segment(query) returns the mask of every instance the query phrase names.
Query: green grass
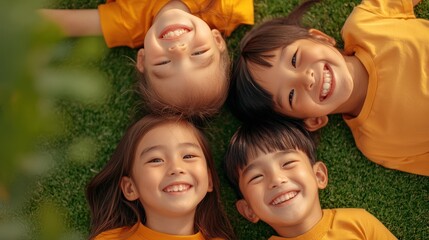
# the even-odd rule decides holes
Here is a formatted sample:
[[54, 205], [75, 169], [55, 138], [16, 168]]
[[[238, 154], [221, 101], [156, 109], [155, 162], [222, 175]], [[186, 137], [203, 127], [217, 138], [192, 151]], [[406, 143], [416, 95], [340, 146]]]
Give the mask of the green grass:
[[[40, 145], [45, 149], [50, 149], [55, 163], [54, 167], [34, 184], [31, 196], [19, 214], [32, 223], [30, 231], [38, 232], [47, 226], [40, 222], [38, 212], [46, 207], [46, 202], [59, 206], [59, 214], [64, 221], [64, 239], [84, 239], [89, 231], [89, 211], [84, 196], [85, 185], [105, 163], [113, 152], [127, 125], [144, 114], [139, 109], [140, 100], [134, 89], [134, 68], [131, 60], [136, 54], [136, 50], [125, 48], [108, 49], [100, 42], [104, 55], [90, 62], [89, 66], [102, 72], [106, 85], [110, 90], [101, 104], [88, 104], [65, 99], [57, 102], [56, 110], [64, 119], [64, 134], [54, 140], [48, 139]], [[356, 148], [350, 132], [339, 116], [334, 116], [323, 130], [317, 156], [327, 164], [329, 172], [329, 183], [327, 189], [320, 192], [323, 208], [364, 208], [379, 219], [400, 239], [429, 239], [429, 178], [386, 169], [376, 165], [365, 158]], [[223, 201], [239, 239], [265, 239], [274, 233], [268, 226], [262, 223], [254, 224], [248, 222], [237, 213], [234, 206], [235, 196], [228, 183], [220, 165], [229, 139], [239, 124], [226, 109], [211, 122], [207, 132], [214, 153], [222, 183], [222, 193]], [[317, 28], [336, 38], [339, 46], [343, 45], [339, 33], [343, 23], [357, 1], [343, 0], [339, 1], [329, 0], [311, 10], [307, 21]], [[256, 0], [255, 5], [256, 22], [271, 16], [285, 15], [299, 1], [269, 0]], [[93, 8], [104, 1], [84, 0], [51, 0], [50, 7], [67, 8]], [[240, 27], [228, 41], [231, 54], [236, 56], [237, 43], [249, 27]], [[61, 60], [59, 64], [80, 67], [80, 58], [85, 56], [73, 55]], [[429, 18], [429, 1], [425, 0], [416, 11], [421, 17]], [[73, 52], [80, 42], [75, 39], [68, 39], [63, 41]], [[78, 145], [82, 141], [87, 144]]]

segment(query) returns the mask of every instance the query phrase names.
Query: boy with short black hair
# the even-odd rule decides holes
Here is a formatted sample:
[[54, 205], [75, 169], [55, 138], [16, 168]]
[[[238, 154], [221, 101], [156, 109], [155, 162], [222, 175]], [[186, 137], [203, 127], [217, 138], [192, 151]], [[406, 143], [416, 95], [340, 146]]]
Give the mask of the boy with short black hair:
[[322, 209], [319, 200], [318, 190], [326, 188], [328, 181], [327, 169], [324, 163], [316, 160], [316, 146], [311, 136], [302, 125], [278, 120], [273, 120], [256, 126], [249, 124], [241, 126], [232, 138], [226, 154], [226, 169], [228, 177], [241, 197], [236, 203], [237, 209], [243, 217], [254, 223], [260, 220], [264, 221], [274, 229], [279, 236], [271, 236], [269, 240], [281, 239], [396, 239], [388, 229], [375, 217], [363, 209]]

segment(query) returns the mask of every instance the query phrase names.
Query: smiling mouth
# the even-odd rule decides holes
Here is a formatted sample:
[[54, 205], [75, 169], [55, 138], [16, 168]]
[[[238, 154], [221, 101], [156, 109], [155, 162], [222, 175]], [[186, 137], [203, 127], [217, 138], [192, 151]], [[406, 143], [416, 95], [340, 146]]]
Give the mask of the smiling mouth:
[[283, 203], [289, 200], [294, 198], [298, 193], [298, 191], [291, 191], [277, 197], [273, 200], [272, 200], [270, 204], [275, 206], [276, 205]]
[[333, 84], [333, 78], [332, 74], [330, 70], [326, 65], [323, 70], [323, 81], [320, 93], [319, 100], [321, 101], [325, 100], [330, 93], [331, 93]]
[[177, 25], [172, 25], [165, 28], [161, 33], [159, 37], [160, 39], [167, 40], [173, 40], [178, 38], [184, 34], [189, 32], [193, 30], [192, 29], [186, 26], [182, 25], [179, 25], [175, 24]]
[[187, 191], [187, 190], [191, 188], [191, 185], [187, 184], [176, 184], [174, 185], [170, 185], [164, 188], [163, 191], [168, 193], [181, 192]]

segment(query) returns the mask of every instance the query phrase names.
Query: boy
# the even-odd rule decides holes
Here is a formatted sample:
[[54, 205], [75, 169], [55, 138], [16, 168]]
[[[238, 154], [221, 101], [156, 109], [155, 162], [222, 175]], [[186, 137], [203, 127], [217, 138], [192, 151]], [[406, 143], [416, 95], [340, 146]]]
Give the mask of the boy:
[[316, 149], [314, 141], [306, 130], [298, 124], [273, 120], [257, 126], [243, 125], [232, 137], [226, 156], [226, 169], [228, 177], [242, 198], [236, 202], [236, 207], [240, 214], [248, 220], [254, 223], [260, 220], [264, 221], [274, 229], [279, 236], [273, 236], [268, 239], [396, 239], [380, 221], [363, 209], [322, 209], [319, 200], [318, 189], [323, 189], [327, 186], [328, 178], [327, 169], [324, 163], [316, 161]]

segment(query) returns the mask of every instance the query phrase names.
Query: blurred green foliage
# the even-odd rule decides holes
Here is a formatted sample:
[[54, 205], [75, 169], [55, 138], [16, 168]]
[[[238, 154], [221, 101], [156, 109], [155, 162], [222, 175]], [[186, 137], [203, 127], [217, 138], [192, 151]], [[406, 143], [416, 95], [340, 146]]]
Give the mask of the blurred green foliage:
[[[39, 19], [35, 11], [38, 6], [48, 6], [54, 8], [95, 8], [105, 0], [50, 0], [50, 2], [16, 0], [0, 2], [0, 74], [0, 192], [0, 239], [85, 239], [89, 230], [89, 213], [84, 194], [86, 184], [107, 162], [127, 126], [142, 114], [139, 97], [135, 92], [135, 70], [132, 61], [137, 51], [127, 48], [107, 49], [101, 38], [64, 39], [54, 26]], [[322, 130], [318, 157], [327, 164], [329, 171], [329, 185], [320, 194], [322, 206], [326, 208], [339, 208], [344, 207], [365, 208], [384, 223], [399, 239], [429, 239], [429, 178], [386, 169], [367, 160], [356, 148], [350, 132], [340, 116], [332, 116], [327, 127]], [[265, 239], [273, 233], [272, 229], [264, 223], [253, 224], [241, 217], [235, 209], [236, 196], [229, 186], [222, 168], [223, 156], [230, 138], [240, 123], [225, 109], [207, 126], [207, 135], [211, 145], [221, 181], [222, 200], [239, 239]], [[360, 0], [326, 0], [310, 10], [306, 23], [333, 36], [341, 46], [340, 30], [349, 13]], [[255, 0], [255, 14], [257, 23], [271, 16], [286, 15], [300, 0]], [[238, 56], [238, 43], [250, 26], [240, 26], [227, 41], [232, 57]], [[415, 11], [420, 17], [429, 18], [429, 0], [424, 0]]]
[[[36, 10], [42, 2], [33, 0], [0, 1], [0, 31], [3, 35], [0, 39], [0, 73], [2, 74], [0, 82], [0, 217], [0, 239], [28, 239], [32, 237], [40, 239], [59, 239], [67, 232], [59, 209], [51, 202], [46, 201], [41, 204], [40, 211], [34, 213], [41, 230], [38, 236], [30, 236], [31, 223], [17, 216], [34, 185], [35, 179], [48, 171], [55, 163], [49, 150], [43, 147], [43, 139], [57, 137], [63, 134], [64, 121], [55, 106], [57, 101], [64, 99], [68, 99], [89, 104], [101, 104], [103, 98], [108, 92], [108, 87], [104, 82], [102, 76], [99, 71], [87, 68], [85, 64], [101, 56], [103, 52], [100, 47], [99, 39], [81, 39], [71, 48], [67, 42], [61, 41], [62, 35], [54, 26], [40, 18]], [[85, 159], [85, 155], [91, 154], [88, 146], [92, 139], [87, 139], [72, 146], [70, 154], [80, 159]], [[66, 58], [77, 59], [81, 62], [80, 67], [76, 66], [72, 68], [62, 63]], [[42, 226], [51, 226], [47, 228]]]

